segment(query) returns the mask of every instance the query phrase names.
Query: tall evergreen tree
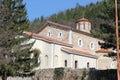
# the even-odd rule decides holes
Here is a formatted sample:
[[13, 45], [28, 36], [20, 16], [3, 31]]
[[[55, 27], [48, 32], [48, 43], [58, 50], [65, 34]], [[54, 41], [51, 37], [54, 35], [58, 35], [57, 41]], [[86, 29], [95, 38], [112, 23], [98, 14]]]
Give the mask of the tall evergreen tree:
[[3, 74], [3, 80], [6, 80], [6, 76], [9, 75], [17, 75], [24, 74], [30, 72], [36, 63], [36, 55], [35, 57], [31, 59], [30, 56], [30, 55], [32, 51], [30, 51], [32, 44], [33, 43], [27, 44], [26, 41], [31, 37], [22, 36], [24, 30], [28, 30], [29, 28], [29, 20], [27, 18], [27, 13], [25, 8], [25, 4], [23, 4], [23, 0], [2, 0], [0, 4], [0, 17], [1, 15], [0, 22], [0, 53], [2, 56], [0, 62], [1, 73]]

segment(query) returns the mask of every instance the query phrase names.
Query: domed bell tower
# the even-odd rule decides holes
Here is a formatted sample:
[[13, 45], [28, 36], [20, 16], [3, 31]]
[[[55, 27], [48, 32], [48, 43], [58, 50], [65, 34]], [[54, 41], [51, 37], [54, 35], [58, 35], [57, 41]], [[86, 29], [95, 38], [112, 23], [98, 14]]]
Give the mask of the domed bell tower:
[[77, 26], [76, 27], [77, 30], [82, 31], [88, 33], [90, 33], [91, 29], [91, 24], [89, 20], [85, 18], [82, 18], [76, 21], [76, 23]]

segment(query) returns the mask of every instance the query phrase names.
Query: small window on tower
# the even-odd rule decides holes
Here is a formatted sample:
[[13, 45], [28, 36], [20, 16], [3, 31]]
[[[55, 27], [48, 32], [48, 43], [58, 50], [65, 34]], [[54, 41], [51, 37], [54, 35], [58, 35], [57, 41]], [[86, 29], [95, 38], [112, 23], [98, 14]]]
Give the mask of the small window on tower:
[[83, 23], [83, 30], [85, 30], [85, 23]]

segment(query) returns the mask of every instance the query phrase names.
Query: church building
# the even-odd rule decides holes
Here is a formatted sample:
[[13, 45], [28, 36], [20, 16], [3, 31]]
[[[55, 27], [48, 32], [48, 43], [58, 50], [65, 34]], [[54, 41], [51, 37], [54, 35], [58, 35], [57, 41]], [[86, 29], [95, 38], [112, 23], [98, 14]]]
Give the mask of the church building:
[[91, 23], [88, 19], [84, 18], [81, 18], [75, 22], [76, 24], [76, 29], [75, 29], [70, 26], [68, 26], [57, 23], [50, 21], [46, 21], [46, 23], [35, 33], [24, 31], [24, 33], [28, 35], [32, 35], [32, 37], [31, 41], [35, 41], [34, 45], [33, 45], [32, 49], [36, 49], [40, 50], [40, 53], [38, 61], [40, 64], [38, 68], [37, 69], [55, 68], [61, 67], [77, 69], [83, 68], [87, 68], [104, 69], [115, 69], [116, 67], [116, 60], [115, 62], [112, 58], [104, 56], [106, 55], [110, 52], [112, 51], [110, 50], [102, 49], [98, 43], [99, 42], [104, 42], [103, 40], [92, 36], [91, 33]]

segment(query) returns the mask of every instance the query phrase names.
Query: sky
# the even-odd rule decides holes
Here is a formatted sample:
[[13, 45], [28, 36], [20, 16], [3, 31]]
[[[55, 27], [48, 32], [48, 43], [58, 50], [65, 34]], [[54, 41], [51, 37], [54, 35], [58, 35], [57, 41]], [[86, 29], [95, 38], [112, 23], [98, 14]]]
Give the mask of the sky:
[[27, 14], [30, 21], [34, 20], [36, 18], [40, 18], [41, 16], [48, 17], [53, 14], [56, 13], [61, 12], [59, 11], [64, 11], [71, 8], [74, 8], [78, 2], [81, 6], [84, 6], [91, 3], [96, 3], [97, 1], [101, 1], [99, 0], [24, 0], [22, 1], [26, 4]]

